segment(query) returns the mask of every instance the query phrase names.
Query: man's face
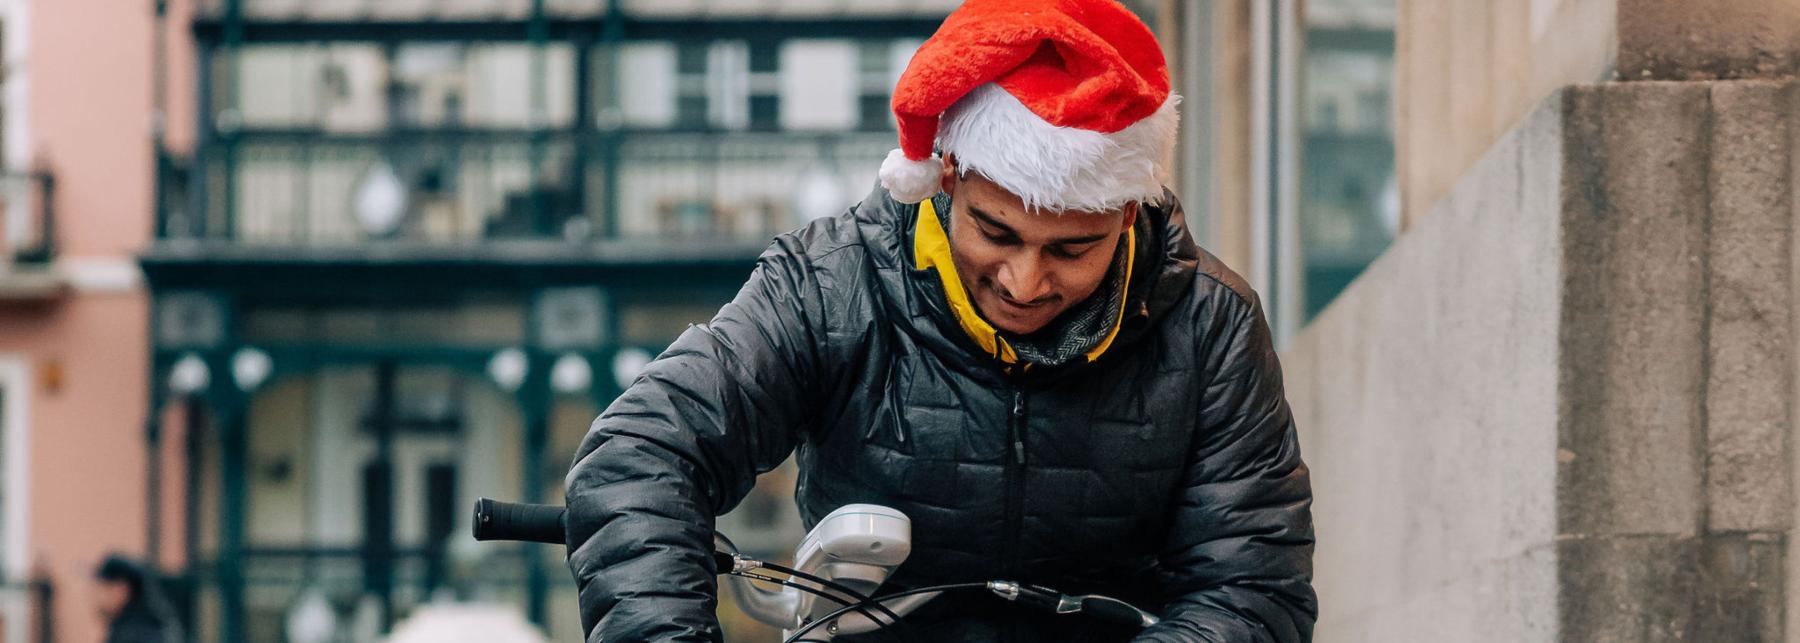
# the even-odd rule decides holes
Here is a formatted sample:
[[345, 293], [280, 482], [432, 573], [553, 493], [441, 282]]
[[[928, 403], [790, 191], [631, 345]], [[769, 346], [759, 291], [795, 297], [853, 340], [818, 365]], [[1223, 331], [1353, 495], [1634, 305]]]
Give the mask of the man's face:
[[1041, 329], [1063, 312], [1093, 294], [1107, 274], [1121, 235], [1135, 222], [1136, 204], [1108, 212], [1027, 212], [1021, 199], [975, 172], [958, 178], [952, 161], [947, 163], [942, 189], [953, 198], [948, 222], [952, 259], [961, 280], [981, 315], [997, 328], [1015, 334], [1028, 334]]

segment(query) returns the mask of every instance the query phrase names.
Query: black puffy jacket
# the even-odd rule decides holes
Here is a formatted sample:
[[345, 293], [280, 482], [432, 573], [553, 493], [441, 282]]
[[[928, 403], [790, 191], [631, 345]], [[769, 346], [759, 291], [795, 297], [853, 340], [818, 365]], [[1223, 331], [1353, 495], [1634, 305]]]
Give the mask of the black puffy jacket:
[[1076, 617], [1030, 613], [985, 595], [944, 596], [905, 620], [918, 641], [1181, 641], [1297, 643], [1310, 640], [1317, 602], [1310, 586], [1312, 539], [1309, 484], [1268, 331], [1257, 300], [1243, 280], [1193, 243], [1173, 196], [1140, 211], [1149, 217], [1127, 293], [1125, 320], [1114, 343], [1092, 363], [1011, 373], [960, 329], [934, 269], [916, 270], [911, 246], [918, 207], [898, 204], [879, 189], [850, 212], [777, 237], [740, 293], [707, 325], [691, 327], [593, 423], [567, 479], [569, 557], [589, 641], [717, 641], [715, 567], [709, 555], [714, 518], [744, 498], [755, 478], [797, 452], [800, 476], [796, 499], [807, 527], [844, 503], [874, 503], [898, 508], [913, 520], [914, 551], [885, 588], [1005, 578], [1071, 591], [1108, 593], [1159, 609], [1164, 622], [1138, 634]]

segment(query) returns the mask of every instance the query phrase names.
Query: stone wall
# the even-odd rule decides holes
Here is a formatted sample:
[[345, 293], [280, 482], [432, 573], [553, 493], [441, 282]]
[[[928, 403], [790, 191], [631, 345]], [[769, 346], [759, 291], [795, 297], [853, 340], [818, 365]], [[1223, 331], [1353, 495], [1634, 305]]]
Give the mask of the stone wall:
[[1442, 201], [1286, 349], [1284, 359], [1306, 454], [1315, 471], [1319, 586], [1323, 608], [1318, 641], [1781, 641], [1791, 591], [1785, 552], [1794, 507], [1791, 435], [1796, 387], [1793, 242], [1797, 91], [1792, 81], [1618, 82], [1567, 88], [1551, 95], [1481, 158]]
[[1560, 105], [1552, 100], [1497, 145], [1438, 207], [1377, 261], [1283, 351], [1289, 396], [1302, 431], [1302, 450], [1315, 475], [1315, 517], [1319, 541], [1316, 576], [1322, 604], [1317, 642], [1548, 641], [1555, 631], [1557, 433], [1559, 258]]
[[1788, 82], [1621, 83], [1574, 89], [1567, 95], [1564, 282], [1558, 508], [1563, 580], [1561, 620], [1567, 641], [1776, 641], [1782, 638], [1783, 541], [1789, 528], [1791, 467], [1787, 444], [1794, 369], [1791, 353], [1791, 171], [1793, 92]]
[[1616, 78], [1623, 81], [1776, 78], [1800, 72], [1800, 0], [1399, 0], [1396, 70], [1397, 161], [1403, 180], [1403, 215], [1408, 225], [1432, 210], [1478, 159], [1544, 97], [1564, 86]]

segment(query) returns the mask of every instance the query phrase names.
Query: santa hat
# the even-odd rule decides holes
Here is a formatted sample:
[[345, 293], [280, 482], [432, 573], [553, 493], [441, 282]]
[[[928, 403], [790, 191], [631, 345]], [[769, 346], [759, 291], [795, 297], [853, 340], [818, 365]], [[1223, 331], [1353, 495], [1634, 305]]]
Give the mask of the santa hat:
[[1150, 29], [1116, 0], [966, 0], [916, 53], [896, 86], [892, 103], [898, 122], [900, 148], [890, 152], [879, 171], [882, 184], [898, 202], [917, 203], [937, 193], [943, 166], [933, 147], [954, 157], [960, 171], [974, 170], [1020, 198], [1031, 209], [1103, 211], [1161, 196], [1176, 135], [1178, 96], [1172, 94], [1165, 59]]

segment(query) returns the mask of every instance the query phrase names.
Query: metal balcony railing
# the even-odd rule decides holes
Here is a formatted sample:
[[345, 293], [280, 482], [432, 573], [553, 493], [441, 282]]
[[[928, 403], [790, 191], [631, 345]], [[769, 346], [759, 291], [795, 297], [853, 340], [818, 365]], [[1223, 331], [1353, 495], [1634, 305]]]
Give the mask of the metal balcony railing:
[[49, 264], [57, 254], [56, 218], [54, 206], [54, 177], [46, 170], [26, 173], [12, 173], [0, 172], [0, 263], [16, 266], [41, 266]]
[[881, 158], [894, 143], [890, 132], [782, 133], [710, 133], [638, 132], [597, 143], [525, 133], [328, 135], [265, 131], [238, 135], [203, 160], [200, 207], [167, 211], [159, 229], [165, 239], [195, 239], [279, 246], [329, 246], [397, 241], [462, 246], [504, 240], [698, 239], [756, 241], [854, 204], [873, 184]]
[[[406, 20], [523, 19], [531, 15], [534, 0], [200, 0], [200, 16], [223, 16], [233, 8], [246, 20]], [[835, 15], [901, 15], [913, 13], [947, 13], [961, 0], [617, 0], [621, 12], [634, 15], [652, 16]], [[546, 15], [564, 18], [588, 18], [606, 14], [609, 0], [542, 0]]]

